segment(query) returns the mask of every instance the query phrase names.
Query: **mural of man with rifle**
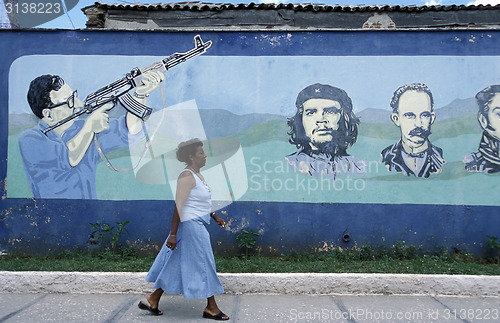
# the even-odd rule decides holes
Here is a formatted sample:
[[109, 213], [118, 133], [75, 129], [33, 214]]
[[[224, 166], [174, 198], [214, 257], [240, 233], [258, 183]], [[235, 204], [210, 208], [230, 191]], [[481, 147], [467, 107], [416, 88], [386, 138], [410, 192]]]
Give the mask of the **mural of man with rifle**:
[[[39, 124], [33, 128], [25, 131], [18, 140], [25, 169], [32, 192], [35, 198], [58, 198], [93, 199], [97, 198], [95, 183], [97, 165], [100, 159], [98, 148], [106, 152], [119, 148], [128, 146], [128, 135], [140, 135], [142, 128], [142, 122], [140, 118], [129, 112], [117, 119], [109, 119], [107, 111], [114, 107], [113, 103], [104, 104], [90, 113], [85, 120], [81, 119], [71, 119], [55, 128], [49, 132], [43, 133], [44, 129], [55, 125], [74, 114], [85, 105], [77, 96], [77, 91], [72, 89], [61, 77], [53, 75], [42, 75], [33, 80], [30, 85], [27, 96], [30, 107], [35, 115], [40, 119]], [[163, 72], [150, 72], [143, 75], [142, 84], [135, 89], [134, 98], [140, 103], [145, 104], [149, 93], [155, 89], [164, 78]], [[96, 147], [96, 139], [100, 147]]]
[[[96, 173], [98, 162], [102, 159], [110, 169], [117, 170], [109, 162], [105, 153], [129, 145], [129, 137], [142, 139], [142, 122], [150, 116], [152, 109], [145, 105], [149, 95], [164, 79], [164, 73], [171, 68], [189, 59], [202, 54], [212, 45], [211, 41], [204, 42], [197, 34], [194, 38], [195, 47], [186, 52], [176, 53], [142, 68], [134, 68], [122, 78], [88, 95], [83, 102], [77, 98], [77, 93], [61, 77], [49, 74], [40, 76], [31, 81], [27, 97], [31, 110], [40, 120], [38, 125], [22, 133], [19, 138], [19, 147], [30, 187], [34, 198], [97, 199], [96, 186]], [[118, 103], [127, 110], [127, 114], [119, 118], [110, 120], [107, 112]], [[87, 113], [87, 119], [78, 118]]]

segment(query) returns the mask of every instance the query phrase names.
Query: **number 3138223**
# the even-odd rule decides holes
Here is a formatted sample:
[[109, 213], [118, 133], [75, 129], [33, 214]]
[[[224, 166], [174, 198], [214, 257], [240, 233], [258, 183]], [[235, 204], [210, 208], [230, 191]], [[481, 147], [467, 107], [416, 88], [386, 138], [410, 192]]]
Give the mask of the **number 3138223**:
[[6, 12], [9, 14], [57, 14], [61, 12], [61, 3], [59, 2], [52, 3], [42, 2], [33, 2], [13, 3], [9, 2], [5, 4]]

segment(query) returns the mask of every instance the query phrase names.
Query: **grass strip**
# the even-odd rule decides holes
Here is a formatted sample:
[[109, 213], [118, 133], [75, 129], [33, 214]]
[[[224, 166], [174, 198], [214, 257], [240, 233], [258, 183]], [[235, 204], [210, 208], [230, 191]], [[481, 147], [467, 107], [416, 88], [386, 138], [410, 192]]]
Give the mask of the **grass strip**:
[[[456, 258], [448, 256], [414, 256], [409, 259], [394, 257], [385, 257], [365, 259], [356, 259], [338, 257], [331, 254], [312, 254], [303, 255], [272, 257], [261, 256], [239, 257], [224, 257], [216, 256], [217, 271], [221, 273], [393, 273], [416, 274], [456, 274], [479, 275], [500, 275], [500, 267], [498, 263], [469, 257], [463, 258]], [[100, 252], [66, 252], [56, 255], [38, 256], [6, 255], [0, 256], [0, 271], [55, 271], [144, 272], [148, 271], [154, 259], [154, 256], [142, 256], [130, 251], [124, 252], [117, 252], [104, 251]]]
[[234, 257], [236, 258], [221, 258], [217, 259], [217, 268], [219, 272], [236, 273], [390, 273], [413, 274], [456, 274], [479, 275], [500, 275], [500, 268], [497, 264], [459, 261], [449, 261], [437, 258], [395, 259], [390, 258], [373, 260], [341, 260], [332, 258], [328, 259], [300, 261], [280, 258], [252, 257], [247, 260]]

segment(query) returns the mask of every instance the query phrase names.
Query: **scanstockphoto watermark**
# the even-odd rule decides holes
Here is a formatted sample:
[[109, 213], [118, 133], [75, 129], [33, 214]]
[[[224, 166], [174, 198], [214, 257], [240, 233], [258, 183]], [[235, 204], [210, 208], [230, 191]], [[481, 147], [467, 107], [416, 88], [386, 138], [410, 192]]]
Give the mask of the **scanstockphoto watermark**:
[[322, 321], [328, 322], [341, 320], [360, 321], [377, 321], [381, 322], [404, 321], [410, 322], [417, 321], [438, 321], [443, 322], [461, 320], [492, 320], [497, 321], [500, 317], [500, 310], [495, 308], [493, 309], [486, 308], [450, 309], [445, 308], [437, 309], [429, 309], [421, 311], [398, 311], [390, 310], [361, 308], [344, 311], [337, 309], [334, 310], [325, 308], [311, 311], [303, 311], [296, 309], [291, 309], [288, 315], [289, 321], [301, 321], [305, 320]]
[[285, 192], [302, 191], [307, 192], [308, 195], [322, 191], [363, 191], [366, 187], [366, 181], [362, 178], [355, 179], [348, 177], [334, 180], [326, 177], [320, 178], [310, 178], [306, 177], [302, 174], [296, 174], [293, 176], [285, 179], [279, 178], [272, 178], [265, 174], [252, 174], [249, 179], [249, 189], [253, 191], [287, 191]]
[[358, 309], [343, 311], [323, 308], [315, 311], [301, 311], [297, 309], [290, 309], [289, 318], [292, 321], [312, 320], [329, 322], [342, 320], [367, 321], [383, 321], [404, 320], [409, 322], [427, 319], [425, 313], [418, 311], [400, 311], [376, 310], [358, 308]]
[[[297, 191], [303, 191], [311, 194], [321, 191], [362, 191], [366, 189], [366, 181], [364, 178], [356, 177], [344, 174], [338, 174], [334, 179], [330, 176], [313, 177], [300, 173], [295, 167], [290, 167], [286, 161], [276, 161], [264, 160], [260, 157], [253, 157], [250, 159], [249, 178], [249, 189], [253, 191], [284, 191], [288, 192]], [[379, 172], [379, 162], [372, 161], [367, 163], [364, 167], [363, 173], [373, 174]]]

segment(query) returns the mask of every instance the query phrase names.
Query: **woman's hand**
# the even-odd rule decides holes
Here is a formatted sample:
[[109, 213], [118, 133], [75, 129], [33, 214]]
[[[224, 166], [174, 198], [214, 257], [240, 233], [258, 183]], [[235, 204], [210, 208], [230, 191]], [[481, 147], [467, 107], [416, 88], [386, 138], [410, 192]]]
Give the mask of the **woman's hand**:
[[218, 217], [215, 212], [213, 212], [210, 214], [211, 216], [218, 225], [222, 227], [225, 227], [226, 223], [225, 222], [222, 218]]
[[166, 246], [172, 250], [175, 250], [177, 242], [176, 237], [175, 235], [169, 235], [168, 240], [167, 238]]

